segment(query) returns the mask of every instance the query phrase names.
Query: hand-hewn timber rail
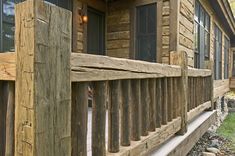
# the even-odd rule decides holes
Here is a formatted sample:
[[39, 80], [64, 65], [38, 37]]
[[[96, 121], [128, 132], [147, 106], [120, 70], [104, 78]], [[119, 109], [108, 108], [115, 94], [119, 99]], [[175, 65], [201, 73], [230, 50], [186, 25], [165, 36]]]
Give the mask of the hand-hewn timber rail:
[[[0, 105], [1, 109], [0, 116], [0, 155], [28, 155], [33, 156], [40, 155], [75, 156], [80, 155], [85, 156], [90, 152], [94, 156], [117, 155], [142, 155], [146, 154], [161, 144], [176, 133], [182, 135], [187, 131], [187, 122], [212, 105], [213, 101], [213, 70], [188, 68], [186, 52], [176, 52], [172, 54], [171, 65], [116, 58], [105, 56], [71, 53], [71, 14], [67, 11], [58, 7], [38, 1], [28, 0], [16, 6], [16, 45], [17, 53], [0, 53]], [[92, 114], [91, 151], [86, 150], [89, 143], [87, 139], [88, 131], [88, 112], [88, 99], [92, 101]], [[106, 114], [108, 114], [108, 123], [106, 123]], [[106, 138], [106, 124], [108, 128]], [[106, 142], [108, 145], [106, 150]]]
[[[161, 64], [151, 63], [140, 61], [124, 59], [108, 57], [109, 56], [102, 56], [92, 55], [86, 54], [72, 53], [71, 58], [71, 72], [72, 76], [71, 80], [72, 82], [93, 81], [111, 80], [126, 79], [133, 79], [150, 78], [173, 77], [177, 77], [181, 76], [181, 70], [179, 66]], [[15, 80], [16, 70], [16, 54], [11, 52], [6, 53], [0, 53], [0, 80]]]
[[[210, 88], [211, 70], [205, 69], [198, 69], [188, 68], [188, 88], [186, 93], [188, 98], [188, 104], [186, 108], [186, 117], [182, 108], [182, 98], [184, 98], [181, 94], [186, 91], [180, 89], [184, 80], [181, 80], [182, 72], [182, 66], [176, 65], [167, 65], [133, 60], [114, 58], [106, 56], [100, 56], [84, 54], [72, 53], [70, 61], [71, 65], [71, 81], [73, 81], [72, 96], [73, 105], [72, 103], [73, 112], [72, 123], [82, 123], [83, 129], [76, 126], [72, 128], [73, 145], [78, 149], [72, 151], [72, 153], [82, 152], [86, 153], [86, 134], [87, 119], [86, 121], [88, 100], [87, 91], [90, 82], [94, 83], [93, 89], [94, 95], [93, 100], [94, 104], [99, 104], [99, 106], [93, 106], [93, 129], [97, 129], [93, 134], [93, 142], [98, 143], [100, 146], [93, 145], [93, 151], [100, 153], [106, 153], [103, 149], [105, 145], [103, 130], [106, 110], [99, 110], [101, 103], [105, 103], [105, 100], [109, 95], [111, 99], [109, 106], [109, 147], [107, 155], [111, 155], [112, 152], [119, 152], [120, 155], [128, 153], [146, 153], [150, 150], [163, 142], [172, 135], [179, 131], [182, 127], [178, 124], [185, 118], [186, 122], [191, 120], [203, 111], [211, 107], [211, 91], [205, 88]], [[0, 53], [0, 67], [5, 70], [1, 70], [0, 80], [15, 81], [16, 59], [16, 53]], [[121, 119], [121, 125], [115, 123], [119, 122], [119, 107], [122, 108], [120, 113]], [[160, 139], [155, 139], [166, 132], [168, 135]], [[136, 131], [130, 131], [128, 127], [132, 125]], [[137, 144], [131, 141], [143, 140]], [[119, 137], [119, 126], [121, 126], [121, 135]], [[110, 95], [105, 90], [108, 86]], [[144, 148], [147, 142], [149, 148]], [[96, 96], [96, 93], [105, 93]], [[102, 125], [100, 130], [96, 127]], [[139, 103], [135, 107], [133, 103]], [[121, 142], [117, 142], [121, 136]], [[84, 147], [80, 146], [83, 141]], [[171, 126], [176, 127], [171, 130]], [[144, 135], [144, 140], [140, 138]], [[96, 139], [102, 137], [102, 140]], [[131, 118], [130, 123], [128, 118]], [[141, 96], [146, 98], [140, 98]], [[151, 114], [149, 117], [147, 114]], [[122, 93], [127, 92], [127, 94]]]
[[[71, 82], [94, 81], [110, 80], [127, 79], [132, 79], [151, 78], [174, 77], [181, 77], [181, 69], [179, 66], [173, 65], [160, 64], [134, 60], [116, 58], [105, 56], [101, 56], [85, 54], [73, 53], [71, 55]], [[12, 52], [8, 52], [6, 53], [0, 53], [0, 80], [15, 80], [16, 73], [16, 54]], [[188, 67], [188, 77], [207, 77], [211, 75], [211, 70], [205, 69], [197, 69]]]

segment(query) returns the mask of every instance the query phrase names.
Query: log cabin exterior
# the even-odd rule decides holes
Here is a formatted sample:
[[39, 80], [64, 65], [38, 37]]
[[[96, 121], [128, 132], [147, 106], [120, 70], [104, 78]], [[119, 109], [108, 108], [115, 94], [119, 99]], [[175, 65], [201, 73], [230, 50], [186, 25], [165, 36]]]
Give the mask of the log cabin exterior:
[[[11, 10], [7, 13], [7, 4], [13, 4], [6, 0], [1, 2], [2, 7], [1, 26], [1, 51], [16, 51], [16, 54], [7, 52], [0, 55], [0, 91], [1, 109], [0, 151], [0, 155], [64, 155], [128, 155], [148, 155], [176, 134], [183, 135], [187, 132], [187, 125], [205, 110], [214, 110], [216, 100], [224, 95], [229, 89], [229, 79], [232, 75], [235, 27], [235, 22], [228, 1], [217, 0], [213, 1], [201, 0], [114, 0], [107, 1], [101, 0], [83, 0], [57, 1], [47, 0], [51, 4], [30, 0], [19, 4], [14, 15]], [[87, 93], [91, 82], [93, 83], [94, 101], [92, 112], [92, 142], [89, 149], [87, 138], [89, 129], [87, 116], [88, 110]], [[189, 144], [184, 141], [174, 149], [167, 154], [171, 155], [186, 155], [201, 134], [197, 131]], [[202, 125], [204, 133], [215, 120], [215, 112], [213, 111], [208, 119]], [[13, 36], [14, 20], [15, 15], [16, 32], [15, 40], [7, 41]], [[105, 123], [107, 110], [109, 121]], [[52, 73], [52, 66], [58, 66]], [[52, 20], [49, 15], [60, 20]], [[104, 133], [107, 128], [108, 136]], [[60, 9], [55, 4], [65, 9]], [[10, 16], [10, 22], [6, 21]], [[64, 78], [56, 78], [60, 75]], [[50, 87], [46, 87], [46, 81]]]

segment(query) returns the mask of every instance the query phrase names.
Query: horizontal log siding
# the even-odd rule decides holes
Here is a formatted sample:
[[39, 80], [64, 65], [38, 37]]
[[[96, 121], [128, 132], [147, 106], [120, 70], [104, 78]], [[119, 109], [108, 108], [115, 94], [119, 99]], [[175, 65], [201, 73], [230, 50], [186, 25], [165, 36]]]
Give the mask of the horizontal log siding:
[[169, 52], [170, 36], [170, 0], [165, 0], [163, 1], [163, 5], [162, 18], [163, 18], [162, 23], [163, 28], [162, 31], [162, 63], [170, 64], [169, 59], [170, 54]]
[[188, 65], [192, 67], [194, 66], [194, 59], [193, 61], [194, 55], [194, 16], [194, 5], [191, 0], [191, 2], [187, 0], [181, 0], [180, 5], [179, 25], [179, 51], [186, 51], [188, 55]]

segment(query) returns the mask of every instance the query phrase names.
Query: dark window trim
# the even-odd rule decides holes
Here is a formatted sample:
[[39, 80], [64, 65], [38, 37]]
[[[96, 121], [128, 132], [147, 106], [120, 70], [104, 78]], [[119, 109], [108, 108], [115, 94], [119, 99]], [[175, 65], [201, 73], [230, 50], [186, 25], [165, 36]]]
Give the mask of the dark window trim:
[[214, 79], [217, 80], [222, 79], [222, 52], [223, 48], [222, 45], [222, 41], [223, 35], [221, 30], [215, 23], [214, 25], [214, 34], [215, 32], [214, 39]]
[[141, 6], [147, 5], [150, 4], [156, 4], [156, 23], [157, 21], [156, 28], [156, 61], [157, 63], [161, 63], [162, 61], [162, 35], [158, 35], [158, 34], [162, 34], [162, 9], [163, 1], [161, 0], [148, 0], [150, 1], [136, 2], [134, 3], [131, 9], [130, 18], [131, 27], [130, 32], [130, 57], [131, 59], [135, 59], [136, 57], [136, 7]]
[[224, 37], [224, 79], [228, 79], [229, 77], [229, 63], [230, 49], [230, 42], [229, 37], [228, 39], [225, 35]]
[[[194, 49], [194, 67], [197, 68], [204, 68], [204, 61], [210, 59], [210, 24], [211, 20], [210, 16], [206, 10], [201, 4], [198, 0], [196, 0], [195, 3], [194, 22], [195, 28], [198, 27], [198, 31], [194, 30], [194, 36], [197, 32], [197, 36], [196, 36], [195, 37], [196, 42], [193, 44], [195, 44], [195, 48], [198, 47], [196, 48], [198, 49]], [[202, 14], [203, 16], [200, 15]], [[197, 37], [197, 41], [196, 38], [196, 37]], [[197, 9], [196, 7], [197, 5]], [[207, 38], [207, 42], [206, 40]], [[207, 48], [206, 46], [207, 44]]]
[[[3, 0], [0, 0], [0, 52], [13, 51], [15, 50], [13, 49], [14, 50], [10, 50], [10, 49], [6, 47], [4, 49], [3, 45], [4, 47], [3, 42]], [[69, 10], [72, 10], [72, 5], [73, 7], [72, 0], [64, 0], [64, 3], [67, 3], [67, 6], [66, 7], [62, 7], [67, 9]], [[59, 5], [61, 1], [61, 5], [63, 2], [60, 0], [44, 0], [47, 1], [51, 1], [52, 3], [53, 4], [54, 4], [61, 7], [63, 6]], [[25, 1], [23, 0], [14, 0], [15, 5], [17, 3], [19, 3]], [[15, 46], [11, 44], [11, 47], [13, 47]], [[14, 21], [13, 23], [10, 23], [14, 25]], [[8, 23], [6, 20], [5, 23]]]

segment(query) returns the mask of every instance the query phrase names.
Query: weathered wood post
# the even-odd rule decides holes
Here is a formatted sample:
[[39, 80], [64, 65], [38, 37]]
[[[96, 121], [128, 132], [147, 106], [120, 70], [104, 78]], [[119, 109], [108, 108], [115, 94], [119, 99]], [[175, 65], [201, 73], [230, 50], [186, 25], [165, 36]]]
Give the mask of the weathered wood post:
[[15, 102], [15, 82], [11, 81], [9, 81], [8, 84], [8, 95], [7, 104], [6, 121], [6, 143], [5, 156], [13, 156], [14, 154], [14, 124]]
[[211, 106], [211, 110], [214, 110], [215, 109], [214, 100], [214, 63], [211, 59], [210, 61], [206, 61], [205, 63], [205, 67], [206, 69], [210, 69], [211, 71], [210, 86], [210, 96]]
[[86, 156], [87, 154], [87, 131], [88, 111], [88, 83], [86, 82], [75, 82], [73, 83], [72, 84], [72, 106], [71, 129], [72, 127], [71, 132], [72, 152], [72, 156], [83, 155], [81, 156]]
[[3, 81], [0, 81], [0, 155], [5, 155], [5, 146], [6, 146], [5, 142], [6, 138], [5, 139], [6, 133], [6, 120], [7, 104], [7, 93], [6, 91], [7, 87], [7, 83]]
[[16, 5], [16, 50], [17, 54], [16, 89], [15, 129], [15, 155], [34, 156], [71, 156], [71, 93], [70, 70], [71, 38], [71, 14], [70, 12], [55, 6], [50, 5], [37, 0], [28, 0], [24, 2]]
[[186, 52], [182, 52], [184, 51], [180, 52], [171, 52], [171, 56], [170, 60], [171, 64], [178, 65], [182, 66], [181, 67], [181, 76], [179, 82], [179, 97], [180, 107], [181, 125], [181, 130], [177, 133], [181, 135], [186, 133], [187, 131], [187, 116], [188, 98], [188, 64], [188, 60]]
[[120, 129], [121, 133], [121, 145], [124, 146], [129, 146], [130, 144], [130, 113], [131, 95], [131, 80], [122, 80], [122, 85], [121, 83], [122, 91], [122, 98], [123, 96], [121, 107], [120, 105], [120, 109], [121, 127]]
[[94, 90], [92, 108], [92, 156], [104, 156], [106, 155], [105, 138], [105, 134], [106, 116], [106, 109], [107, 91], [107, 83], [109, 82], [104, 81], [94, 82]]
[[121, 81], [119, 80], [115, 80], [110, 82], [110, 99], [108, 110], [109, 110], [108, 114], [109, 118], [108, 123], [108, 151], [114, 153], [119, 152], [119, 107], [121, 104], [121, 85]]

